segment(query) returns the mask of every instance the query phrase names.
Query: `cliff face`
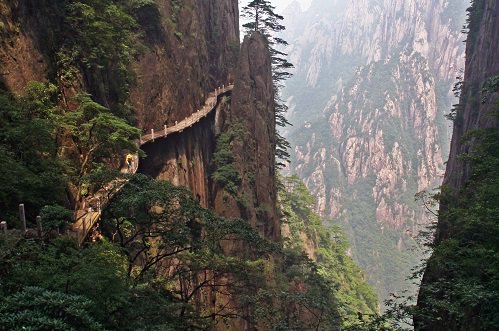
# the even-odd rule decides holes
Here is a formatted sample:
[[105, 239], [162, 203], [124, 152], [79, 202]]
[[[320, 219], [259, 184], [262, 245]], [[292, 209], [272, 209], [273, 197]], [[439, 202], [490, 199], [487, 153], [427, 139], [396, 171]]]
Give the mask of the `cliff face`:
[[[132, 13], [137, 21], [142, 47], [132, 65], [135, 78], [129, 92], [129, 104], [133, 110], [137, 125], [145, 131], [171, 125], [187, 117], [203, 105], [209, 93], [217, 87], [237, 79], [231, 110], [220, 105], [217, 125], [215, 129], [215, 115], [211, 115], [193, 130], [187, 130], [181, 134], [168, 137], [168, 141], [143, 146], [149, 156], [141, 162], [141, 171], [191, 189], [205, 207], [214, 207], [224, 215], [245, 217], [267, 237], [277, 239], [279, 235], [275, 202], [276, 192], [274, 180], [273, 95], [270, 59], [264, 40], [255, 36], [246, 43], [242, 57], [238, 61], [239, 45], [239, 17], [238, 4], [236, 0], [173, 1], [157, 1], [156, 5], [138, 7]], [[1, 83], [6, 89], [20, 94], [30, 80], [44, 81], [58, 79], [56, 67], [60, 65], [55, 50], [59, 42], [56, 32], [65, 25], [40, 14], [48, 10], [48, 5], [41, 2], [2, 1], [0, 8], [2, 45], [0, 52]], [[238, 169], [243, 176], [240, 190], [245, 200], [235, 208], [225, 206], [220, 197], [222, 190], [210, 184], [211, 156], [215, 148], [215, 132], [223, 132], [236, 123], [245, 127], [244, 141], [235, 141], [232, 147]], [[112, 107], [112, 94], [104, 95], [109, 89], [103, 79], [101, 88], [93, 86], [83, 70], [70, 85], [61, 83], [62, 94], [70, 96], [82, 90], [90, 91], [96, 100]]]
[[[454, 127], [449, 158], [445, 174], [436, 233], [433, 243], [433, 252], [426, 265], [418, 298], [418, 308], [414, 320], [416, 330], [483, 330], [496, 328], [499, 322], [496, 309], [499, 296], [497, 274], [499, 244], [497, 240], [497, 223], [499, 212], [499, 184], [498, 180], [499, 158], [499, 126], [498, 113], [499, 87], [497, 82], [499, 75], [499, 19], [499, 3], [491, 0], [476, 0], [470, 9], [466, 50], [466, 66], [459, 105], [454, 114]], [[476, 299], [469, 301], [470, 295]]]
[[[228, 98], [219, 104], [218, 115], [212, 114], [193, 128], [143, 147], [148, 156], [141, 162], [140, 171], [191, 189], [205, 207], [212, 207], [226, 216], [247, 218], [267, 239], [279, 239], [279, 227], [276, 206], [276, 192], [274, 162], [274, 130], [275, 126], [270, 55], [263, 37], [256, 35], [246, 40], [239, 60], [239, 13], [237, 0], [180, 1], [172, 0], [123, 8], [136, 20], [131, 37], [139, 46], [136, 56], [130, 64], [135, 80], [125, 92], [128, 96], [124, 105], [131, 108], [137, 126], [145, 132], [171, 125], [189, 116], [204, 104], [209, 92], [236, 79], [232, 100]], [[65, 82], [60, 74], [63, 63], [57, 49], [67, 46], [62, 33], [77, 19], [63, 21], [59, 18], [75, 9], [62, 0], [59, 4], [42, 1], [25, 1], [5, 0], [0, 3], [0, 30], [1, 38], [0, 59], [1, 87], [20, 95], [30, 80], [56, 82], [65, 101], [80, 91], [90, 92], [95, 100], [116, 111], [115, 87], [109, 85], [114, 79], [105, 76], [107, 72], [97, 68], [92, 72], [85, 66], [73, 68], [78, 72]], [[222, 198], [222, 188], [210, 180], [213, 169], [211, 155], [215, 150], [216, 135], [224, 132], [236, 125], [243, 126], [243, 139], [234, 141], [231, 146], [238, 172], [242, 175], [239, 198], [235, 201]], [[86, 33], [109, 32], [105, 30], [92, 30], [93, 27], [103, 27], [105, 23], [91, 21], [96, 18], [93, 7], [85, 7], [84, 0], [80, 5], [88, 10], [84, 19]]]
[[[418, 259], [409, 249], [421, 225], [428, 222], [421, 209], [414, 201], [414, 193], [423, 190], [431, 190], [439, 185], [448, 146], [448, 129], [443, 115], [451, 108], [453, 80], [463, 65], [463, 51], [461, 30], [467, 2], [431, 1], [356, 1], [352, 2], [315, 0], [304, 14], [296, 7], [289, 7], [287, 19], [290, 61], [296, 66], [295, 76], [289, 81], [284, 92], [290, 108], [289, 119], [295, 125], [285, 134], [295, 148], [291, 168], [302, 178], [318, 200], [316, 210], [322, 215], [340, 221], [350, 238], [353, 254], [367, 272], [370, 282], [376, 285], [381, 298], [401, 287], [404, 276]], [[300, 36], [294, 20], [306, 25], [304, 31]]]
[[[454, 79], [456, 69], [462, 68], [462, 48], [460, 44], [461, 36], [459, 32], [463, 22], [464, 10], [466, 6], [466, 1], [408, 1], [386, 0], [381, 1], [363, 0], [346, 3], [340, 0], [330, 1], [315, 0], [305, 14], [292, 7], [288, 11], [288, 39], [293, 40], [292, 46], [289, 51], [290, 59], [296, 66], [298, 72], [304, 72], [308, 86], [315, 87], [324, 82], [325, 71], [339, 61], [345, 61], [347, 56], [354, 66], [384, 59], [394, 53], [398, 53], [402, 49], [413, 49], [428, 58], [432, 71], [436, 71], [441, 79]], [[298, 37], [299, 29], [292, 26], [298, 15], [307, 25], [304, 33]], [[296, 1], [293, 6], [299, 6]]]
[[[236, 0], [180, 1], [171, 0], [130, 9], [130, 14], [137, 20], [135, 44], [141, 44], [137, 56], [130, 65], [135, 81], [130, 86], [127, 104], [132, 110], [136, 125], [145, 132], [171, 125], [187, 117], [203, 105], [209, 92], [233, 79], [239, 48], [239, 19], [238, 4]], [[91, 93], [94, 99], [115, 111], [109, 77], [96, 80], [88, 77], [89, 73], [83, 68], [73, 78], [71, 82], [63, 81], [59, 75], [61, 65], [57, 48], [68, 47], [61, 36], [68, 22], [62, 22], [57, 15], [65, 13], [67, 3], [62, 0], [59, 7], [54, 3], [7, 0], [0, 2], [0, 32], [1, 36], [0, 59], [0, 85], [17, 94], [22, 94], [28, 82], [33, 80], [56, 82], [66, 100], [82, 90]], [[184, 135], [171, 137], [172, 143], [145, 146], [148, 157], [141, 163], [144, 172], [183, 186], [189, 187], [206, 208], [209, 204], [209, 187], [208, 183], [210, 162], [209, 155], [213, 152], [214, 136], [206, 124], [199, 126], [199, 132], [186, 131]], [[214, 126], [214, 115], [207, 120]]]
[[[144, 11], [138, 14], [139, 20], [143, 20], [142, 24], [146, 26], [146, 43], [148, 50], [140, 57], [135, 65], [137, 77], [137, 85], [133, 88], [130, 99], [137, 114], [139, 126], [145, 129], [162, 127], [164, 123], [170, 125], [186, 117], [203, 104], [209, 91], [233, 79], [232, 69], [236, 64], [239, 47], [239, 17], [237, 1], [230, 0], [214, 1], [216, 0], [202, 1], [190, 0], [186, 1], [158, 1], [157, 12]], [[157, 20], [150, 23], [151, 17]]]
[[[346, 187], [358, 187], [351, 192], [356, 196], [363, 193], [361, 187], [371, 191], [372, 197], [376, 205], [376, 222], [389, 225], [393, 228], [401, 228], [414, 214], [407, 202], [398, 200], [397, 197], [410, 196], [419, 191], [430, 188], [435, 185], [439, 175], [443, 170], [440, 146], [434, 142], [439, 139], [435, 124], [437, 116], [435, 89], [435, 82], [426, 63], [418, 53], [412, 52], [394, 56], [384, 62], [375, 62], [360, 69], [354, 77], [325, 110], [330, 113], [329, 124], [332, 136], [330, 152], [321, 157], [320, 153], [313, 156], [315, 161], [337, 171], [336, 176], [344, 178]], [[325, 193], [319, 201], [324, 209], [328, 205], [341, 205], [347, 198], [339, 192], [333, 195]], [[318, 146], [308, 145], [310, 149], [309, 156]], [[336, 213], [331, 213], [331, 217], [339, 217], [340, 208]], [[335, 162], [327, 162], [330, 157], [334, 158]], [[314, 130], [313, 125], [306, 130]], [[414, 137], [418, 142], [413, 145]], [[395, 91], [403, 91], [400, 95]]]
[[[161, 127], [165, 124], [171, 124], [184, 118], [205, 101], [207, 92], [231, 79], [231, 68], [235, 66], [239, 44], [239, 17], [237, 1], [230, 0], [197, 2], [193, 0], [185, 1], [157, 1], [155, 5], [139, 7], [131, 10], [139, 25], [137, 29], [143, 45], [136, 60], [132, 65], [135, 73], [135, 82], [130, 90], [129, 100], [135, 112], [138, 126], [145, 129]], [[56, 13], [50, 13], [51, 3], [26, 1], [5, 0], [0, 3], [0, 14], [2, 45], [0, 52], [0, 67], [3, 85], [13, 92], [20, 93], [30, 80], [43, 81], [49, 79], [57, 79], [56, 67], [60, 65], [56, 52], [64, 45], [64, 41], [58, 40], [67, 23], [58, 21]], [[71, 95], [79, 90], [84, 89], [92, 93], [97, 100], [108, 107], [113, 105], [113, 95], [107, 94], [111, 87], [100, 88], [84, 70], [72, 83], [71, 87], [60, 84], [65, 93]], [[62, 10], [65, 3], [61, 2], [61, 7], [53, 10]], [[104, 86], [107, 82], [104, 76], [101, 82]]]
[[236, 127], [242, 127], [241, 134], [229, 144], [234, 158], [234, 163], [241, 177], [238, 196], [229, 198], [223, 190], [216, 188], [214, 201], [216, 210], [229, 217], [242, 217], [250, 221], [262, 236], [268, 239], [275, 240], [280, 239], [280, 225], [276, 206], [277, 196], [275, 165], [275, 139], [274, 94], [272, 78], [270, 54], [264, 37], [258, 33], [246, 36], [241, 47], [239, 63], [237, 70], [231, 102], [231, 107], [221, 114], [219, 123], [221, 131], [224, 132]]
[[[214, 209], [217, 213], [230, 218], [243, 218], [249, 221], [258, 232], [267, 239], [276, 240], [280, 238], [280, 227], [276, 204], [276, 190], [274, 160], [274, 133], [275, 127], [272, 79], [270, 57], [265, 40], [261, 35], [256, 34], [251, 37], [246, 37], [241, 48], [238, 66], [234, 69], [235, 77], [233, 90], [231, 95], [219, 98], [218, 108], [200, 123], [182, 132], [143, 146], [148, 157], [142, 161], [139, 170], [154, 177], [167, 180], [177, 185], [189, 187], [198, 198], [202, 205]], [[216, 140], [219, 135], [235, 129], [240, 130], [240, 134], [230, 142], [230, 152], [233, 156], [233, 164], [241, 176], [237, 194], [231, 194], [212, 178], [213, 171], [217, 171], [212, 155], [216, 150]]]
[[457, 156], [468, 151], [462, 140], [463, 136], [471, 130], [482, 128], [494, 128], [499, 126], [497, 118], [489, 114], [494, 108], [496, 96], [487, 97], [483, 103], [477, 97], [487, 80], [499, 74], [499, 61], [496, 56], [499, 48], [499, 22], [497, 18], [499, 5], [496, 1], [477, 1], [475, 15], [481, 15], [479, 22], [476, 18], [471, 24], [466, 46], [466, 67], [460, 102], [462, 108], [456, 115], [454, 123], [450, 154], [445, 174], [444, 184], [457, 189], [461, 188], [470, 175], [470, 169]]
[[1, 86], [15, 93], [21, 93], [30, 80], [44, 81], [46, 77], [46, 70], [47, 65], [41, 53], [37, 47], [33, 30], [35, 27], [33, 22], [29, 19], [22, 27], [20, 21], [20, 17], [31, 17], [24, 12], [25, 8], [21, 5], [17, 6], [11, 5], [9, 1], [0, 1], [0, 83]]
[[147, 174], [155, 178], [166, 180], [177, 186], [188, 187], [201, 205], [206, 208], [211, 207], [210, 200], [210, 166], [212, 157], [215, 147], [215, 138], [213, 132], [215, 114], [212, 113], [193, 128], [189, 128], [182, 132], [170, 135], [164, 139], [160, 139], [142, 146], [142, 148], [148, 156], [140, 162], [138, 172]]

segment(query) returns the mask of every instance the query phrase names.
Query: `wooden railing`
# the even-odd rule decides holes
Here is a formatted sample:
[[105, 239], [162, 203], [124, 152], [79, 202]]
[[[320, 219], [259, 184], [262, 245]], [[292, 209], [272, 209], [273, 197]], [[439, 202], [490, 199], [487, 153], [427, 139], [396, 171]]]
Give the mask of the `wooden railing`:
[[[90, 230], [94, 227], [101, 215], [101, 207], [106, 204], [110, 197], [122, 187], [127, 181], [122, 179], [116, 180], [108, 184], [106, 188], [98, 191], [90, 197], [85, 200], [89, 203], [83, 203], [81, 209], [77, 210], [75, 214], [75, 221], [72, 227], [73, 232], [77, 239], [79, 244], [83, 243]], [[153, 142], [157, 139], [163, 138], [173, 133], [181, 132], [199, 122], [215, 109], [218, 103], [218, 97], [232, 91], [234, 85], [230, 84], [221, 86], [209, 94], [202, 108], [195, 110], [191, 115], [169, 127], [165, 125], [162, 129], [156, 130], [152, 129], [146, 134], [141, 136], [139, 142], [139, 147], [149, 142]], [[123, 173], [137, 173], [139, 159], [138, 155], [135, 154], [130, 172], [126, 164], [119, 170]], [[90, 201], [95, 201], [93, 207]]]

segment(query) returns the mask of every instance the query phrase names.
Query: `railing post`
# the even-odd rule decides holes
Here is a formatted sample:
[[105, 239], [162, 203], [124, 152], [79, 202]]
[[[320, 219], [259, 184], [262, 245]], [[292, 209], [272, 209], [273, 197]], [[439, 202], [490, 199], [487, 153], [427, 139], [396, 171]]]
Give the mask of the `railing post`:
[[36, 220], [38, 236], [41, 238], [42, 238], [42, 232], [43, 230], [42, 225], [42, 221], [41, 216], [36, 216]]
[[[86, 224], [86, 217], [84, 217], [82, 221], [82, 231], [80, 241], [83, 242], [87, 232], [86, 229], [87, 225]], [[91, 217], [91, 213], [90, 211], [90, 215]]]
[[141, 134], [139, 136], [139, 145], [142, 145], [142, 141]]
[[21, 225], [23, 232], [26, 232], [27, 230], [26, 222], [25, 211], [24, 204], [19, 204], [19, 214]]
[[222, 87], [222, 91], [224, 94], [225, 90], [225, 87], [223, 83]]
[[167, 126], [165, 123], [164, 128], [164, 134], [166, 137], [167, 133]]
[[4, 234], [7, 234], [7, 225], [6, 221], [1, 221], [0, 224], [0, 232]]
[[99, 197], [97, 200], [97, 209], [100, 214], [101, 212], [101, 202]]
[[177, 126], [178, 125], [178, 121], [176, 120], [175, 122], [175, 126]]
[[153, 141], [154, 143], [155, 138], [154, 133], [154, 129], [151, 129], [152, 142]]

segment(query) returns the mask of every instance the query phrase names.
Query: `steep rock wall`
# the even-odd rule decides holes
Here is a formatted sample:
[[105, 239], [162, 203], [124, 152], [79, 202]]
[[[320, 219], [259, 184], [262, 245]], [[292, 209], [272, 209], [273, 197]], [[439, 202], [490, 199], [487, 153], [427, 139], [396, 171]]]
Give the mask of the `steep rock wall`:
[[[130, 66], [136, 81], [131, 87], [128, 101], [136, 120], [136, 125], [147, 132], [152, 128], [157, 129], [184, 119], [203, 105], [209, 92], [233, 79], [233, 69], [236, 65], [239, 48], [239, 19], [238, 4], [236, 0], [180, 1], [156, 1], [155, 5], [140, 6], [130, 13], [137, 20], [137, 34], [142, 44], [138, 56]], [[85, 91], [92, 93], [95, 100], [107, 106], [112, 106], [112, 96], [101, 93], [112, 89], [103, 81], [99, 88], [89, 85], [83, 69], [71, 84], [64, 84], [59, 80], [56, 50], [64, 45], [59, 32], [65, 25], [56, 17], [65, 11], [52, 13], [53, 3], [41, 1], [2, 0], [0, 4], [0, 86], [17, 94], [21, 94], [29, 81], [50, 81], [56, 83], [67, 100], [78, 92]], [[177, 161], [173, 161], [168, 150], [165, 155], [156, 155], [162, 152], [161, 147], [155, 147], [142, 162], [145, 172], [190, 188], [199, 197], [205, 207], [209, 207], [208, 170], [210, 165], [208, 156], [212, 151], [213, 136], [208, 137], [204, 129], [200, 128], [199, 135], [207, 140], [201, 140], [189, 131], [178, 140], [173, 136], [172, 150]], [[180, 168], [176, 170], [158, 170], [158, 158], [165, 162], [164, 167], [178, 162]]]
[[444, 184], [456, 189], [461, 188], [470, 175], [470, 169], [457, 157], [462, 153], [467, 151], [462, 141], [463, 136], [471, 130], [481, 128], [491, 128], [499, 126], [498, 118], [490, 116], [490, 111], [494, 109], [497, 95], [488, 96], [483, 103], [477, 96], [489, 78], [499, 75], [499, 60], [496, 53], [499, 48], [499, 21], [498, 17], [499, 3], [491, 0], [484, 1], [479, 10], [483, 15], [479, 21], [473, 21], [470, 28], [476, 31], [470, 31], [466, 47], [466, 67], [460, 102], [461, 108], [456, 115], [454, 123], [450, 154], [445, 174]]
[[[199, 2], [194, 0], [172, 1], [158, 1], [154, 4], [137, 8], [130, 13], [136, 18], [138, 24], [137, 33], [143, 45], [138, 56], [132, 64], [135, 80], [130, 92], [129, 101], [135, 113], [138, 126], [145, 129], [162, 127], [163, 124], [171, 124], [186, 117], [195, 109], [204, 103], [208, 92], [232, 79], [232, 68], [236, 65], [239, 46], [239, 22], [238, 3], [234, 0], [211, 0]], [[92, 86], [95, 82], [87, 78], [84, 69], [69, 86], [60, 82], [57, 71], [57, 49], [64, 46], [64, 40], [60, 40], [60, 33], [65, 27], [58, 16], [65, 13], [60, 7], [61, 13], [47, 12], [53, 3], [42, 1], [3, 0], [0, 4], [0, 33], [2, 46], [0, 50], [0, 70], [2, 83], [7, 89], [19, 94], [30, 80], [47, 81], [56, 81], [64, 94], [70, 96], [82, 90], [90, 92], [97, 101], [112, 108], [114, 95], [109, 94], [110, 86]], [[106, 80], [102, 79], [102, 84], [106, 84]]]
[[213, 113], [194, 126], [178, 133], [172, 134], [166, 137], [146, 144], [141, 147], [147, 155], [139, 164], [138, 172], [147, 174], [155, 178], [166, 180], [178, 186], [188, 187], [203, 207], [210, 208], [210, 185], [209, 185], [211, 157], [215, 147], [215, 138], [213, 132], [215, 114]]
[[[189, 0], [185, 1], [158, 1], [157, 12], [147, 12], [139, 13], [139, 22], [148, 27], [145, 41], [148, 49], [138, 60], [135, 66], [137, 77], [137, 86], [131, 91], [131, 101], [136, 112], [139, 126], [145, 129], [160, 128], [164, 124], [168, 125], [184, 118], [204, 103], [208, 92], [232, 79], [232, 69], [236, 62], [239, 45], [239, 17], [237, 1], [231, 0], [214, 1], [216, 0], [202, 1]], [[157, 21], [149, 22], [154, 17]]]
[[229, 217], [242, 217], [246, 219], [267, 239], [276, 240], [280, 237], [280, 227], [276, 204], [277, 199], [275, 171], [275, 135], [274, 94], [272, 78], [270, 54], [264, 37], [257, 32], [250, 36], [246, 36], [241, 47], [239, 63], [236, 75], [230, 110], [221, 114], [219, 122], [223, 132], [235, 126], [243, 126], [243, 136], [231, 142], [231, 148], [234, 158], [234, 162], [241, 176], [240, 190], [237, 198], [228, 198], [225, 192], [217, 187], [215, 191], [214, 208]]
[[[499, 93], [483, 93], [489, 79], [499, 77], [499, 2], [491, 0], [475, 0], [471, 8], [468, 27], [469, 31], [466, 46], [466, 66], [459, 105], [456, 110], [450, 155], [445, 174], [436, 233], [434, 238], [432, 255], [426, 264], [418, 299], [418, 308], [414, 320], [415, 330], [481, 330], [494, 329], [497, 324], [497, 252], [499, 248], [497, 241], [497, 136], [499, 121], [497, 117]], [[495, 134], [483, 139], [479, 139], [480, 135], [468, 140], [467, 135], [476, 132]], [[479, 152], [487, 143], [491, 146], [483, 152]], [[466, 300], [472, 295], [476, 300]]]
[[[16, 94], [21, 94], [29, 81], [45, 81], [47, 64], [36, 44], [35, 37], [36, 22], [30, 19], [31, 15], [27, 12], [27, 7], [18, 4], [14, 5], [7, 1], [0, 1], [0, 86]], [[27, 22], [22, 26], [20, 22], [21, 18], [26, 18]]]
[[[451, 104], [450, 92], [457, 70], [463, 66], [463, 49], [460, 43], [460, 24], [452, 14], [453, 6], [463, 10], [460, 16], [464, 16], [464, 6], [441, 1], [386, 1], [381, 2], [367, 1], [356, 1], [350, 5], [337, 3], [327, 5], [320, 1], [313, 2], [312, 6], [303, 16], [319, 15], [319, 19], [305, 29], [303, 36], [299, 37], [290, 49], [290, 60], [297, 67], [295, 75], [283, 94], [289, 98], [290, 118], [297, 129], [290, 129], [287, 135], [295, 147], [294, 166], [306, 181], [310, 189], [320, 197], [317, 211], [323, 215], [333, 217], [338, 216], [338, 204], [326, 202], [326, 195], [334, 195], [335, 187], [329, 187], [323, 179], [327, 177], [320, 169], [320, 163], [310, 162], [314, 158], [305, 151], [313, 141], [317, 147], [317, 140], [331, 135], [338, 139], [339, 112], [335, 104], [347, 94], [351, 97], [361, 93], [367, 93], [363, 98], [368, 99], [379, 94], [373, 82], [367, 91], [347, 90], [352, 80], [358, 80], [361, 73], [356, 67], [376, 62], [377, 72], [386, 71], [386, 76], [376, 75], [381, 90], [386, 79], [390, 80], [390, 65], [408, 53], [414, 54], [411, 68], [408, 63], [392, 77], [414, 74], [411, 79], [416, 83], [423, 76], [432, 82], [430, 86], [421, 85], [415, 93], [409, 92], [401, 98], [422, 100], [421, 105], [426, 113], [418, 117], [429, 119], [424, 128], [428, 132], [419, 132], [417, 136], [426, 141], [421, 144], [436, 144], [436, 154], [420, 153], [422, 168], [414, 170], [423, 177], [419, 181], [418, 190], [431, 188], [437, 184], [447, 149], [445, 141], [447, 137], [446, 126], [443, 122], [443, 114]], [[347, 131], [350, 125], [358, 125], [354, 112], [342, 112], [342, 128]], [[404, 120], [406, 104], [391, 105], [400, 109], [399, 119], [404, 122], [416, 116], [410, 115]], [[367, 112], [364, 116], [373, 116], [368, 109], [356, 103], [357, 115], [363, 110]], [[332, 16], [317, 14], [320, 6], [335, 8], [324, 11]], [[302, 133], [304, 125], [309, 133], [315, 132], [315, 139]], [[393, 95], [406, 93], [399, 88], [389, 91]], [[348, 170], [350, 177], [366, 174], [354, 174], [356, 168]], [[323, 124], [323, 120], [330, 120], [330, 129]], [[310, 123], [316, 123], [320, 128], [310, 128]], [[376, 169], [368, 164], [364, 162], [365, 168]], [[376, 137], [375, 128], [370, 135]], [[360, 79], [372, 80], [372, 76]], [[414, 113], [415, 105], [409, 111]], [[377, 219], [379, 223], [385, 220]], [[309, 177], [313, 172], [314, 178]]]
[[[456, 69], [462, 68], [462, 48], [460, 42], [462, 37], [459, 32], [466, 3], [458, 1], [431, 0], [417, 1], [384, 0], [380, 1], [364, 0], [349, 2], [338, 0], [330, 1], [314, 0], [310, 9], [303, 13], [291, 8], [288, 12], [288, 28], [297, 19], [308, 24], [302, 34], [299, 28], [289, 28], [288, 37], [294, 38], [289, 53], [291, 62], [295, 64], [298, 71], [305, 71], [308, 86], [315, 87], [322, 83], [324, 70], [333, 66], [339, 57], [347, 56], [358, 64], [381, 60], [402, 48], [415, 49], [429, 59], [430, 67], [443, 79], [454, 79]], [[295, 34], [299, 36], [295, 42]]]

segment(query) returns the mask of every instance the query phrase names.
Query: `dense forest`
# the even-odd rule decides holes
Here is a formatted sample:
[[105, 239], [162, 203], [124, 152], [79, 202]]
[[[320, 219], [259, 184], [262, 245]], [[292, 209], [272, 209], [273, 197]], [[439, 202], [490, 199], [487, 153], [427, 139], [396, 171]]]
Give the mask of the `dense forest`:
[[[239, 313], [235, 307], [220, 305], [215, 310], [198, 308], [200, 296], [215, 293], [226, 297], [234, 291], [243, 305], [253, 309], [255, 319], [267, 327], [282, 330], [293, 329], [310, 329], [315, 325], [327, 329], [335, 329], [342, 324], [346, 326], [356, 322], [358, 313], [373, 315], [376, 311], [376, 298], [373, 292], [365, 283], [361, 272], [345, 254], [346, 244], [344, 237], [338, 229], [323, 228], [320, 219], [310, 211], [312, 197], [297, 178], [284, 179], [287, 185], [294, 185], [293, 189], [280, 192], [290, 235], [282, 245], [263, 240], [242, 220], [226, 220], [199, 206], [187, 190], [140, 175], [134, 175], [111, 201], [104, 211], [101, 223], [102, 235], [97, 242], [90, 242], [79, 248], [71, 237], [63, 236], [52, 238], [24, 238], [19, 235], [1, 236], [1, 288], [2, 293], [0, 329], [11, 330], [23, 326], [38, 330], [99, 330], [103, 329], [122, 330], [176, 330], [205, 329], [217, 317], [228, 319]], [[219, 243], [227, 240], [244, 242], [253, 252], [246, 258], [226, 256]], [[302, 250], [310, 242], [318, 246], [314, 262]], [[299, 316], [302, 309], [321, 315], [321, 319], [311, 318], [307, 323]], [[303, 242], [303, 237], [310, 238], [308, 243]]]

